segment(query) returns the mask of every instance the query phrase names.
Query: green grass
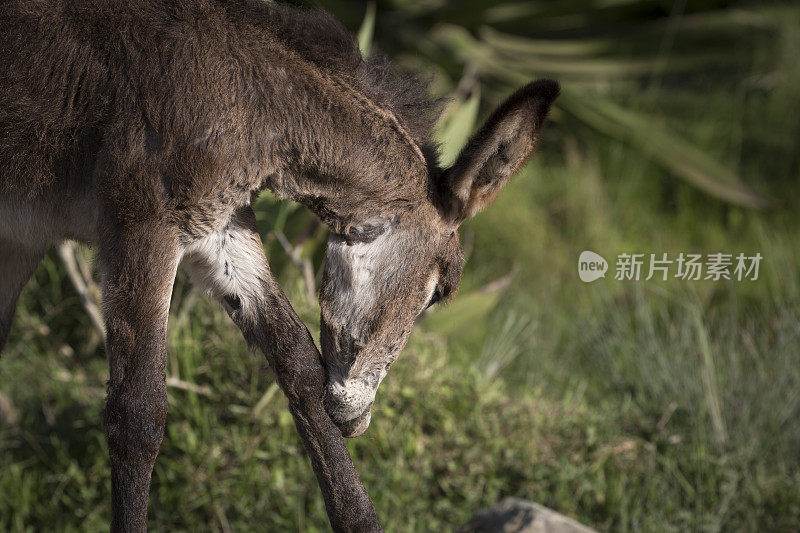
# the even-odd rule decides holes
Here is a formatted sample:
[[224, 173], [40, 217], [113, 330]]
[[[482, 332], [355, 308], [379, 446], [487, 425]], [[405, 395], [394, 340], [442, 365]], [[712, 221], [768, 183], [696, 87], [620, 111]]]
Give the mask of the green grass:
[[[619, 2], [566, 7], [475, 1], [468, 10], [437, 3], [380, 3], [364, 32], [407, 64], [436, 73], [435, 90], [451, 94], [470, 59], [479, 63], [471, 94], [459, 94], [442, 129], [458, 148], [470, 128], [522, 78], [553, 73], [565, 82], [570, 97], [554, 111], [538, 156], [485, 213], [462, 227], [461, 237], [469, 256], [459, 298], [423, 319], [378, 393], [370, 430], [348, 444], [386, 531], [450, 531], [479, 509], [508, 495], [529, 498], [606, 531], [794, 531], [800, 522], [800, 223], [796, 182], [800, 167], [800, 128], [797, 123], [800, 37], [797, 8], [740, 5], [737, 10], [707, 8], [685, 15], [694, 23], [676, 32], [671, 53], [662, 41], [670, 20], [652, 4]], [[168, 431], [154, 471], [150, 513], [152, 530], [329, 530], [321, 497], [283, 398], [258, 354], [249, 353], [238, 331], [215, 305], [193, 292], [182, 276], [176, 285], [170, 327], [169, 374], [181, 387], [170, 387]], [[103, 351], [54, 254], [45, 260], [21, 298], [11, 338], [0, 364], [0, 531], [96, 531], [108, 529], [110, 487], [106, 445], [100, 423], [107, 369]], [[760, 252], [764, 258], [758, 282], [621, 282], [612, 278], [617, 253], [711, 252]], [[305, 238], [302, 254], [319, 267], [325, 235], [306, 211], [263, 195], [256, 208], [271, 263], [302, 318], [316, 334], [319, 309], [305, 297], [304, 281], [273, 235], [279, 229], [293, 242]], [[583, 249], [595, 250], [612, 263], [608, 278], [588, 285], [578, 281], [576, 259]], [[356, 31], [365, 12], [343, 3], [332, 6]], [[759, 212], [739, 205], [743, 194], [768, 200], [771, 208]], [[662, 61], [653, 75], [639, 73], [641, 59]], [[505, 291], [480, 290], [500, 278], [509, 283]], [[651, 125], [662, 143], [654, 147], [643, 136]], [[497, 32], [521, 34], [532, 42], [513, 42]], [[728, 47], [730, 59], [719, 63], [708, 59]], [[439, 24], [462, 25], [466, 33]], [[615, 67], [604, 76], [598, 65]]]

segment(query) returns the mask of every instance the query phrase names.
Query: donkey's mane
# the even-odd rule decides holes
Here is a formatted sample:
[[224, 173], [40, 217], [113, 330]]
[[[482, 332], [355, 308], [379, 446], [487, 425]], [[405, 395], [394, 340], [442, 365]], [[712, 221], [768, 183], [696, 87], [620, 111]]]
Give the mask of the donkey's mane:
[[323, 71], [342, 79], [364, 95], [376, 106], [392, 114], [417, 144], [425, 148], [431, 146], [431, 132], [440, 112], [442, 100], [430, 96], [428, 92], [430, 81], [402, 71], [382, 53], [373, 50], [367, 58], [362, 57], [356, 42], [344, 26], [329, 13], [319, 8], [303, 8], [286, 4], [271, 3], [264, 6], [273, 33], [291, 50]]

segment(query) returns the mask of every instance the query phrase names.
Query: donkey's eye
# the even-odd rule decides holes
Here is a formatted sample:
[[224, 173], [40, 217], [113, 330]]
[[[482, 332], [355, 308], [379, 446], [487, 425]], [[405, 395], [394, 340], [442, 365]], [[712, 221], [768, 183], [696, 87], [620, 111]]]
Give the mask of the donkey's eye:
[[437, 286], [429, 302], [426, 307], [426, 309], [431, 307], [433, 305], [440, 301], [442, 297], [441, 291], [440, 290]]

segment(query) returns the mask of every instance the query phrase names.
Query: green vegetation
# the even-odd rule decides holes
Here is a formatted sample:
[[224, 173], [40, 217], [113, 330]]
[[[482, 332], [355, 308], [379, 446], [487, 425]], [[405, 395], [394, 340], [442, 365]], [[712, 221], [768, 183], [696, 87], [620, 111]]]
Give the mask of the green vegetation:
[[[530, 78], [552, 76], [565, 86], [534, 161], [500, 196], [494, 206], [461, 229], [468, 260], [459, 298], [424, 318], [379, 392], [369, 431], [348, 444], [387, 531], [443, 531], [464, 522], [478, 509], [508, 495], [532, 499], [604, 530], [794, 530], [800, 525], [800, 266], [798, 202], [800, 77], [800, 10], [796, 6], [756, 3], [726, 7], [724, 2], [461, 2], [382, 0], [363, 26], [364, 6], [337, 0], [325, 4], [370, 46], [382, 48], [410, 68], [435, 74], [434, 91], [453, 97], [440, 128], [449, 158], [499, 99]], [[169, 426], [153, 478], [150, 518], [153, 530], [328, 530], [322, 500], [283, 399], [259, 356], [251, 354], [227, 316], [179, 279], [171, 316]], [[0, 365], [0, 531], [105, 530], [109, 519], [109, 472], [100, 416], [108, 370], [97, 336], [53, 252], [23, 294], [11, 338]], [[264, 195], [257, 206], [270, 260], [299, 313], [313, 331], [318, 327], [317, 304], [308, 297], [305, 277], [280, 244], [283, 234], [315, 271], [322, 262], [326, 233], [305, 210]], [[614, 281], [614, 260], [619, 253], [762, 253], [758, 281]], [[607, 278], [585, 285], [577, 278], [576, 259], [585, 248], [596, 251], [611, 262]]]

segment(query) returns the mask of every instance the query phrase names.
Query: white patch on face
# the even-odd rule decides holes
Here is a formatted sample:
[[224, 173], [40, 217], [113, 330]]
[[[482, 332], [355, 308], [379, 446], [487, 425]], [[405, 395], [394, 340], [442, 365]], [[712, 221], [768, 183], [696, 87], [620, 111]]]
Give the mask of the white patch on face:
[[335, 237], [329, 239], [326, 256], [326, 267], [330, 284], [329, 295], [331, 299], [327, 306], [330, 314], [327, 318], [336, 323], [342, 329], [349, 332], [355, 338], [361, 338], [366, 319], [374, 307], [393, 262], [399, 260], [400, 243], [400, 233], [390, 229], [371, 242], [348, 245], [343, 239]]
[[241, 304], [241, 312], [247, 315], [255, 315], [257, 307], [263, 298], [263, 282], [268, 276], [260, 241], [255, 235], [246, 230], [230, 225], [195, 241], [186, 248], [184, 258], [184, 265], [194, 281], [216, 299], [222, 299], [227, 296], [236, 296]]
[[[364, 329], [379, 306], [379, 299], [406, 259], [406, 248], [402, 232], [395, 229], [390, 229], [370, 243], [356, 243], [348, 246], [340, 237], [332, 236], [328, 244], [326, 259], [326, 272], [327, 282], [324, 320], [336, 330], [361, 342], [367, 341]], [[333, 401], [331, 415], [335, 420], [348, 421], [360, 416], [374, 401], [378, 387], [387, 374], [389, 364], [397, 354], [380, 354], [386, 360], [374, 361], [363, 368], [360, 375], [330, 375], [328, 391]], [[425, 299], [420, 305], [419, 312], [430, 301], [438, 282], [438, 273], [434, 271], [427, 280], [423, 292]]]

